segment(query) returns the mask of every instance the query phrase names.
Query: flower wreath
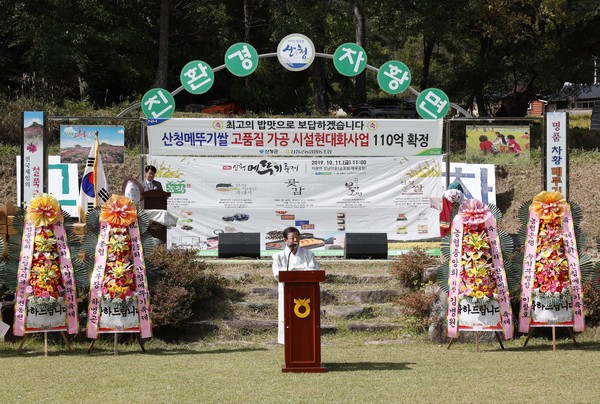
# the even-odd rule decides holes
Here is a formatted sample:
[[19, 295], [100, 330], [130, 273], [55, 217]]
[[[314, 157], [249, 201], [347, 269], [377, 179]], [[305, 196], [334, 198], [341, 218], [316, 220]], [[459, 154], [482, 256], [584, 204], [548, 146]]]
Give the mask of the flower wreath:
[[63, 215], [58, 202], [52, 195], [41, 193], [35, 196], [28, 205], [24, 223], [22, 243], [17, 276], [17, 287], [13, 333], [17, 336], [24, 335], [28, 309], [54, 310], [64, 306], [67, 312], [66, 320], [68, 333], [75, 334], [78, 330], [78, 323], [76, 293], [73, 266], [67, 240]]
[[525, 229], [526, 237], [524, 256], [522, 262], [523, 275], [521, 285], [522, 292], [520, 303], [519, 330], [525, 333], [529, 331], [534, 299], [543, 298], [553, 304], [572, 303], [574, 331], [584, 331], [585, 325], [582, 286], [592, 273], [592, 268], [589, 256], [579, 253], [576, 241], [579, 231], [576, 223], [581, 215], [578, 208], [573, 208], [560, 193], [544, 191], [535, 196], [527, 211], [527, 220]]
[[136, 207], [131, 199], [119, 195], [114, 195], [102, 205], [100, 213], [100, 232], [96, 247], [94, 267], [91, 279], [87, 334], [89, 338], [97, 339], [100, 323], [100, 303], [119, 306], [124, 309], [132, 305], [138, 305], [141, 336], [145, 338], [151, 337], [151, 327], [149, 313], [148, 289], [141, 236], [138, 224], [138, 216]]
[[[474, 304], [486, 304], [492, 300], [498, 301], [500, 309], [500, 320], [505, 340], [513, 337], [512, 314], [510, 303], [509, 288], [505, 271], [499, 233], [494, 215], [487, 205], [475, 199], [469, 199], [461, 204], [457, 214], [453, 219], [450, 237], [445, 239], [449, 244], [449, 248], [442, 248], [448, 251], [445, 255], [449, 258], [450, 262], [442, 265], [438, 271], [438, 282], [443, 290], [448, 291], [447, 329], [449, 337], [454, 338], [458, 337], [459, 315], [459, 303], [462, 298]], [[512, 243], [506, 242], [507, 249], [512, 249]], [[449, 282], [445, 284], [440, 280], [445, 279]]]

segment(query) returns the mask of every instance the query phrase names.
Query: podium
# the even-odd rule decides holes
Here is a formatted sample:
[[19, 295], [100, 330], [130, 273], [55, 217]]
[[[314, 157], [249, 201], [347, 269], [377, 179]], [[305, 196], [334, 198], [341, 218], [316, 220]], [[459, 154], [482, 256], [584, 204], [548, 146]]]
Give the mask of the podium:
[[[148, 210], [152, 209], [167, 210], [167, 199], [171, 196], [171, 192], [166, 192], [162, 190], [151, 190], [143, 193], [143, 207]], [[167, 240], [167, 229], [164, 225], [156, 223], [152, 223], [149, 227], [149, 231], [152, 236], [160, 240], [165, 244]]]
[[297, 271], [279, 271], [279, 281], [284, 283], [284, 289], [285, 363], [282, 367], [282, 372], [325, 372], [326, 368], [321, 365], [321, 342], [320, 313], [320, 291], [319, 282], [325, 281], [325, 271], [321, 270], [308, 271], [301, 270]]

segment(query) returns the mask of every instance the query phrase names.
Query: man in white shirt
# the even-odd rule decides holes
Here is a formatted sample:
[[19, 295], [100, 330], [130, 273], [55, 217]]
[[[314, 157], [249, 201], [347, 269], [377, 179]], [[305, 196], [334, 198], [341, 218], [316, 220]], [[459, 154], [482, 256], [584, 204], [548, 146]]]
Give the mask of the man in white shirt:
[[[319, 266], [315, 258], [313, 253], [308, 250], [301, 248], [299, 244], [300, 238], [300, 233], [298, 229], [294, 227], [289, 227], [283, 230], [283, 236], [286, 246], [284, 250], [273, 255], [273, 262], [272, 267], [274, 276], [278, 281], [279, 271], [306, 270], [318, 270]], [[279, 283], [278, 292], [278, 343], [283, 344], [285, 332], [284, 325], [284, 298], [283, 283]]]

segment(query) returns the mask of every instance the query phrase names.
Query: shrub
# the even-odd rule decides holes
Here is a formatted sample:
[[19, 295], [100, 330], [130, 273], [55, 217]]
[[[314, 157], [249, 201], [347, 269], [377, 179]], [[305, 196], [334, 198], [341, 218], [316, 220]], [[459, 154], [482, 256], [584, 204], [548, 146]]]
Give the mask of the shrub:
[[400, 281], [401, 284], [414, 290], [418, 289], [422, 284], [422, 274], [425, 269], [430, 268], [439, 264], [438, 259], [427, 254], [427, 250], [417, 247], [416, 247], [399, 256], [392, 264], [390, 269], [393, 276]]
[[398, 302], [399, 302], [401, 310], [405, 315], [410, 316], [414, 320], [416, 331], [421, 332], [427, 331], [429, 324], [429, 319], [433, 305], [437, 298], [437, 294], [431, 292], [430, 288], [422, 288], [400, 298]]
[[219, 310], [207, 310], [207, 306], [212, 308], [218, 300], [224, 296], [224, 287], [223, 280], [214, 274], [207, 272], [206, 262], [197, 259], [196, 250], [179, 249], [181, 248], [167, 249], [163, 244], [153, 250], [150, 259], [159, 268], [159, 281], [151, 294], [150, 301], [153, 313], [152, 317], [154, 325], [158, 327], [167, 326], [173, 328], [180, 328], [189, 320], [210, 313], [214, 316], [219, 314]]
[[583, 286], [584, 305], [586, 309], [585, 319], [586, 321], [586, 325], [593, 327], [600, 325], [600, 290], [595, 288], [592, 282], [588, 282]]

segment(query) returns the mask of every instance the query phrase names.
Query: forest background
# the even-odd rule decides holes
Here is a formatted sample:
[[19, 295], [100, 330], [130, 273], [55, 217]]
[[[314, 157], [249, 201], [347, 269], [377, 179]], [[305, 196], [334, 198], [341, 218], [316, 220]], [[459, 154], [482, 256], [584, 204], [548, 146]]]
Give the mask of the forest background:
[[[366, 50], [369, 64], [377, 67], [389, 60], [401, 60], [411, 68], [412, 86], [417, 90], [433, 87], [443, 89], [452, 101], [471, 111], [476, 107], [480, 116], [502, 115], [514, 117], [526, 116], [528, 103], [537, 96], [549, 99], [559, 94], [565, 82], [584, 84], [572, 88], [578, 92], [596, 80], [595, 59], [600, 47], [600, 2], [593, 0], [457, 0], [450, 3], [433, 0], [410, 1], [274, 0], [152, 0], [107, 1], [43, 0], [0, 0], [3, 11], [0, 15], [0, 126], [1, 159], [0, 182], [6, 185], [0, 192], [0, 203], [15, 202], [14, 160], [20, 140], [20, 115], [23, 110], [44, 110], [51, 116], [116, 116], [154, 87], [162, 87], [172, 91], [180, 86], [179, 75], [182, 67], [191, 60], [202, 59], [214, 67], [222, 65], [226, 48], [239, 41], [251, 43], [261, 54], [274, 52], [281, 38], [296, 31], [311, 38], [318, 52], [331, 53], [344, 42], [356, 42]], [[245, 78], [234, 77], [226, 69], [217, 73], [214, 87], [207, 94], [193, 95], [182, 92], [176, 95], [177, 116], [185, 115], [186, 106], [206, 105], [230, 99], [244, 108], [246, 117], [291, 114], [295, 116], [326, 116], [334, 108], [386, 95], [378, 87], [375, 74], [369, 71], [353, 78], [340, 75], [329, 61], [317, 58], [310, 68], [301, 72], [288, 72], [274, 58], [262, 59], [256, 72]], [[542, 189], [540, 154], [524, 167], [497, 166], [498, 205], [516, 227], [517, 207]], [[571, 148], [589, 150], [572, 161], [571, 199], [582, 205], [594, 200], [595, 168], [599, 134], [589, 130], [589, 115], [586, 120], [571, 122]], [[118, 190], [125, 175], [139, 175], [139, 131], [134, 123], [126, 125], [127, 167], [106, 167], [108, 178], [114, 180], [113, 190]], [[589, 203], [586, 212], [590, 248], [600, 231], [590, 218], [597, 217], [595, 204]], [[58, 147], [57, 122], [49, 122], [50, 144]], [[460, 161], [460, 139], [453, 139], [453, 161]], [[141, 117], [141, 111], [133, 108], [128, 117]], [[409, 92], [400, 96], [415, 98]]]
[[[600, 48], [600, 3], [594, 0], [458, 0], [449, 3], [436, 0], [351, 0], [150, 0], [59, 0], [0, 0], [0, 71], [0, 112], [19, 99], [27, 98], [27, 110], [48, 109], [48, 105], [64, 106], [71, 102], [86, 102], [97, 108], [134, 104], [150, 88], [161, 87], [172, 91], [178, 87], [181, 68], [189, 61], [200, 59], [215, 67], [223, 64], [225, 51], [234, 43], [242, 41], [252, 44], [260, 54], [275, 52], [280, 39], [293, 32], [305, 34], [314, 42], [317, 52], [333, 54], [338, 45], [355, 41], [367, 51], [369, 65], [377, 67], [390, 60], [401, 60], [411, 69], [413, 87], [418, 91], [431, 87], [443, 89], [452, 101], [468, 109], [477, 108], [479, 115], [524, 116], [530, 101], [537, 96], [549, 98], [558, 94], [565, 82], [588, 84], [595, 82], [595, 59]], [[219, 72], [214, 86], [208, 93], [196, 96], [182, 92], [175, 99], [180, 110], [191, 104], [209, 105], [224, 99], [234, 101], [247, 111], [259, 114], [280, 114], [307, 113], [324, 115], [334, 106], [345, 107], [349, 104], [384, 95], [377, 85], [375, 75], [367, 71], [353, 79], [340, 75], [328, 61], [317, 58], [311, 68], [301, 72], [289, 72], [272, 59], [262, 59], [256, 72], [248, 78], [238, 78], [225, 71]], [[0, 123], [2, 138], [18, 139], [17, 127]], [[2, 114], [2, 121], [10, 124], [10, 118]]]

